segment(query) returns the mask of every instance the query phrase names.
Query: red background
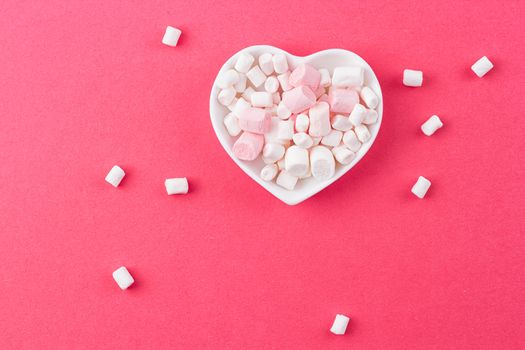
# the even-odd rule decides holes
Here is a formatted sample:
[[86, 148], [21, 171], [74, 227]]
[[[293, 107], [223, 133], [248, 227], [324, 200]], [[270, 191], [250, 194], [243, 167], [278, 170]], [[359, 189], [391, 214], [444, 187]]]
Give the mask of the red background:
[[[524, 52], [524, 1], [439, 1], [351, 2], [287, 1], [243, 2], [221, 1], [5, 1], [0, 2], [0, 225], [0, 349], [152, 348], [157, 349], [521, 349], [525, 348], [524, 211]], [[385, 111], [378, 139], [363, 161], [330, 187], [297, 207], [286, 206], [248, 178], [226, 155], [213, 133], [208, 112], [209, 91], [217, 70], [229, 56], [245, 46], [268, 43], [298, 55], [339, 47], [355, 51], [372, 65], [382, 85]], [[188, 176], [192, 192], [185, 196], [167, 196], [163, 184], [166, 177]], [[137, 283], [122, 293], [110, 276], [119, 265], [127, 265]], [[401, 86], [403, 68], [423, 69], [425, 78], [423, 88], [413, 89]], [[338, 338], [328, 332], [336, 312], [353, 317], [347, 335]], [[446, 125], [429, 139], [419, 131], [420, 123], [437, 113]], [[177, 26], [184, 31], [177, 49], [160, 44], [166, 25]], [[409, 190], [420, 174], [433, 181], [425, 200], [417, 200]], [[103, 182], [105, 175], [115, 163], [128, 173], [118, 190]], [[496, 67], [482, 79], [475, 77], [469, 66], [486, 54]]]

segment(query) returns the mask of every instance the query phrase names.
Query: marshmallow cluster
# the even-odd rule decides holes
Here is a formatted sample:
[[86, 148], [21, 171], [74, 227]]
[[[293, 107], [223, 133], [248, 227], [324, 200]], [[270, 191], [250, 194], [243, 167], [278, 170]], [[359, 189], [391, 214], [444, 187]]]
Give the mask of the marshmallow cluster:
[[288, 190], [293, 190], [300, 179], [312, 177], [319, 181], [325, 181], [333, 177], [337, 166], [350, 164], [363, 144], [372, 139], [368, 127], [378, 121], [377, 107], [380, 103], [379, 96], [369, 87], [365, 85], [364, 68], [359, 66], [337, 67], [331, 71], [325, 68], [302, 63], [295, 67], [290, 66], [284, 54], [265, 53], [256, 58], [248, 53], [240, 53], [233, 68], [222, 73], [215, 82], [220, 89], [216, 99], [230, 111], [224, 118], [224, 125], [230, 136], [237, 138], [233, 146], [233, 153], [239, 160], [252, 161], [261, 158], [266, 165], [261, 169], [260, 176], [264, 181], [271, 181]]

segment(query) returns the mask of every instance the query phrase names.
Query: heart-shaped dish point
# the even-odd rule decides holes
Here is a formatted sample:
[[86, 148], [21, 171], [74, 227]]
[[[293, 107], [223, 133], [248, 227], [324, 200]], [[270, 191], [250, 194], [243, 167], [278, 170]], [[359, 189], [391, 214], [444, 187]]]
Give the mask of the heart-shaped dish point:
[[[356, 54], [350, 51], [342, 49], [331, 49], [320, 51], [305, 57], [295, 56], [281, 49], [267, 45], [257, 45], [242, 49], [227, 60], [218, 73], [212, 88], [210, 98], [210, 115], [213, 128], [220, 142], [228, 154], [241, 169], [256, 182], [272, 194], [287, 204], [292, 205], [298, 204], [329, 186], [347, 172], [362, 159], [372, 145], [379, 131], [382, 119], [383, 107], [383, 100], [379, 82], [372, 69], [366, 61]], [[363, 144], [352, 161], [346, 165], [339, 164], [336, 168], [334, 176], [324, 181], [319, 181], [312, 177], [301, 179], [293, 190], [286, 190], [275, 183], [265, 181], [260, 178], [260, 171], [265, 165], [261, 157], [253, 161], [244, 161], [235, 157], [232, 148], [236, 139], [229, 134], [223, 122], [224, 117], [229, 113], [228, 108], [220, 104], [217, 99], [220, 89], [217, 85], [217, 79], [226, 71], [233, 68], [238, 58], [241, 53], [248, 53], [256, 57], [266, 53], [276, 54], [281, 53], [286, 55], [291, 71], [301, 63], [308, 64], [318, 69], [325, 68], [329, 70], [331, 74], [336, 67], [353, 66], [360, 66], [364, 68], [364, 86], [370, 87], [379, 98], [379, 103], [376, 109], [378, 116], [377, 122], [368, 126], [371, 136], [369, 141]]]

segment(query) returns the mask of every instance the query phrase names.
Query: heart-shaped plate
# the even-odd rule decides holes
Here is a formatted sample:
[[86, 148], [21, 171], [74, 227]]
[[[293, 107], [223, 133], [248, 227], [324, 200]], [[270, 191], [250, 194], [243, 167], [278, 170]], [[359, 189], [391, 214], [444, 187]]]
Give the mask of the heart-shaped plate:
[[[372, 145], [379, 131], [382, 119], [383, 107], [382, 93], [379, 82], [372, 69], [366, 61], [356, 54], [350, 51], [342, 49], [330, 49], [317, 52], [308, 56], [294, 56], [281, 49], [267, 45], [258, 45], [245, 48], [236, 53], [225, 62], [218, 73], [211, 90], [210, 101], [210, 115], [213, 128], [220, 142], [228, 154], [241, 169], [256, 182], [276, 197], [289, 205], [295, 205], [314, 195], [330, 185], [346, 173], [363, 158]], [[301, 63], [306, 63], [318, 69], [327, 68], [332, 75], [334, 68], [342, 66], [360, 66], [364, 68], [364, 85], [370, 87], [380, 99], [377, 107], [378, 119], [376, 123], [368, 126], [371, 136], [370, 140], [362, 145], [352, 162], [347, 165], [338, 164], [334, 176], [326, 181], [319, 181], [311, 177], [299, 180], [294, 190], [290, 191], [281, 187], [274, 182], [268, 182], [261, 179], [259, 175], [265, 164], [260, 157], [253, 161], [245, 161], [237, 159], [234, 155], [232, 149], [234, 143], [237, 138], [230, 137], [222, 120], [229, 110], [218, 102], [217, 97], [220, 89], [217, 85], [217, 78], [227, 70], [233, 68], [238, 57], [243, 52], [249, 53], [255, 57], [257, 63], [257, 57], [264, 53], [284, 53], [287, 57], [289, 66], [291, 71]]]

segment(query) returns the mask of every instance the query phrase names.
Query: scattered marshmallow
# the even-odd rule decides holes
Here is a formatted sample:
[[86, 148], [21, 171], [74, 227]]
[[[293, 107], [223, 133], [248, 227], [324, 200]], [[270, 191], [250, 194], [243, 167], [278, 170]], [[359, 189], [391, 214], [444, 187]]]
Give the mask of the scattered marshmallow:
[[302, 148], [308, 149], [309, 148], [313, 146], [314, 142], [311, 136], [304, 132], [298, 132], [293, 135], [293, 140], [294, 144]]
[[268, 53], [266, 53], [259, 56], [259, 65], [264, 74], [268, 76], [274, 73], [274, 70], [272, 58], [272, 54]]
[[230, 105], [233, 101], [235, 97], [237, 92], [236, 91], [233, 87], [229, 87], [221, 90], [218, 95], [218, 100], [222, 105], [226, 106]]
[[122, 290], [126, 290], [129, 287], [134, 283], [134, 279], [133, 278], [129, 272], [126, 267], [122, 266], [116, 270], [112, 273], [113, 278], [118, 285]]
[[363, 123], [364, 118], [365, 120], [366, 111], [367, 111], [365, 107], [361, 104], [357, 103], [354, 107], [348, 118], [350, 122], [353, 126], [357, 126]]
[[290, 191], [294, 189], [298, 181], [298, 177], [292, 175], [288, 173], [284, 170], [282, 170], [279, 174], [276, 181], [276, 184]]
[[260, 66], [255, 66], [247, 72], [246, 75], [248, 79], [253, 85], [253, 86], [257, 88], [263, 84], [266, 80], [266, 76], [259, 67]]
[[306, 114], [298, 114], [295, 121], [295, 130], [300, 133], [302, 132], [303, 133], [307, 131], [310, 123], [309, 118]]
[[338, 87], [346, 88], [347, 87], [361, 87], [364, 82], [364, 71], [363, 67], [352, 66], [354, 67], [338, 67], [334, 69], [334, 71], [331, 82], [333, 86]]
[[238, 58], [235, 64], [234, 68], [239, 72], [243, 73], [247, 73], [250, 69], [255, 60], [255, 58], [251, 55], [247, 53], [241, 53]]
[[105, 181], [109, 183], [114, 187], [118, 187], [120, 183], [125, 175], [125, 172], [119, 166], [115, 165], [111, 169], [105, 178]]
[[332, 128], [341, 131], [345, 132], [352, 129], [353, 126], [349, 119], [350, 118], [340, 114], [336, 114], [332, 119]]
[[340, 164], [344, 165], [348, 165], [355, 158], [356, 154], [347, 148], [348, 147], [342, 146], [337, 146], [332, 149], [332, 154], [333, 152], [334, 157]]
[[443, 124], [439, 117], [436, 115], [432, 115], [421, 127], [422, 132], [426, 135], [429, 136], [433, 135], [435, 131], [443, 126]]
[[403, 73], [403, 83], [405, 86], [414, 87], [418, 87], [422, 86], [423, 80], [423, 73], [424, 72], [415, 70], [405, 69]]
[[366, 125], [365, 125], [362, 124], [355, 127], [354, 130], [355, 133], [360, 142], [363, 143], [367, 142], [371, 137], [371, 135]]
[[360, 93], [361, 98], [369, 108], [374, 109], [378, 106], [379, 102], [379, 98], [378, 97], [372, 89], [367, 86], [363, 87]]
[[334, 157], [332, 153], [327, 147], [321, 146], [316, 146], [311, 149], [310, 156], [310, 163], [312, 175], [315, 178], [321, 181], [327, 180], [331, 178], [335, 172], [335, 162]]
[[346, 316], [341, 314], [337, 314], [332, 326], [330, 330], [333, 334], [340, 335], [344, 335], [346, 331], [350, 318]]
[[361, 143], [353, 130], [348, 130], [350, 131], [345, 132], [343, 136], [343, 142], [351, 151], [356, 152], [361, 148]]
[[378, 119], [378, 112], [372, 109], [367, 109], [362, 122], [363, 124], [367, 124], [368, 125], [376, 123]]
[[238, 83], [240, 78], [239, 77], [239, 73], [233, 69], [229, 69], [221, 74], [217, 80], [217, 84], [221, 89], [225, 89], [234, 85]]
[[321, 144], [327, 146], [331, 147], [335, 147], [339, 145], [342, 139], [343, 134], [341, 131], [337, 130], [331, 130], [330, 133], [324, 136], [321, 141]]
[[279, 83], [278, 79], [274, 76], [268, 76], [264, 84], [264, 87], [266, 91], [273, 94], [274, 93], [278, 91], [280, 83]]
[[420, 175], [417, 181], [414, 185], [411, 190], [411, 192], [419, 198], [422, 199], [424, 198], [427, 192], [431, 185], [431, 182], [427, 179]]
[[268, 164], [264, 167], [263, 167], [260, 173], [260, 177], [265, 181], [272, 181], [276, 176], [279, 170], [277, 165], [275, 164]]
[[187, 194], [188, 192], [188, 187], [189, 189], [187, 178], [183, 177], [185, 178], [175, 178], [167, 179], [165, 180], [165, 184], [166, 190], [168, 195], [179, 194]]
[[176, 47], [182, 32], [181, 31], [180, 29], [174, 27], [168, 26], [167, 27], [165, 33], [162, 40], [162, 43], [169, 46]]
[[228, 113], [224, 118], [223, 122], [230, 136], [234, 137], [238, 136], [241, 132], [242, 131], [238, 124], [237, 117], [232, 113]]
[[481, 58], [472, 65], [471, 68], [477, 76], [481, 78], [482, 77], [494, 67], [492, 63], [487, 57], [488, 56], [484, 56]]
[[272, 58], [274, 70], [277, 74], [282, 74], [288, 71], [288, 63], [286, 57], [283, 53], [276, 53]]
[[271, 93], [265, 91], [261, 92], [257, 91], [251, 94], [251, 105], [254, 107], [272, 107], [273, 105], [273, 97]]

